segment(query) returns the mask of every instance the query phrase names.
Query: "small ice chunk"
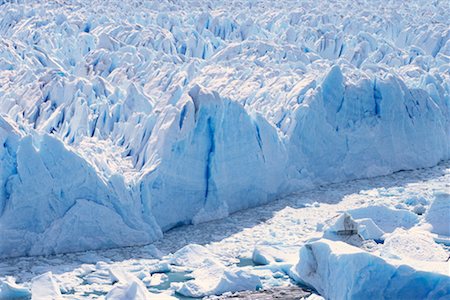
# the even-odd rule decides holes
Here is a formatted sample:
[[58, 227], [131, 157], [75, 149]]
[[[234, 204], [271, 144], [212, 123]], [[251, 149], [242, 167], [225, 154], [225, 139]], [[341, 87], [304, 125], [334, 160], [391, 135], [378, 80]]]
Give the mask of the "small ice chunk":
[[352, 218], [349, 214], [344, 212], [344, 213], [333, 218], [327, 221], [327, 225], [325, 226], [324, 231], [323, 237], [332, 240], [337, 240], [341, 241], [357, 246], [361, 245], [363, 238], [359, 235], [358, 230], [358, 225]]
[[53, 276], [52, 272], [48, 272], [33, 278], [31, 282], [31, 286], [32, 300], [62, 300], [62, 295], [58, 284]]
[[316, 294], [312, 294], [306, 298], [304, 299], [307, 300], [324, 300], [326, 299], [321, 296]]
[[426, 212], [426, 208], [423, 205], [419, 204], [415, 206], [414, 205], [413, 212], [418, 215], [422, 215]]
[[114, 286], [108, 293], [106, 296], [106, 300], [119, 300], [142, 299], [177, 299], [169, 295], [163, 294], [158, 294], [150, 293], [142, 281], [132, 274], [121, 269], [117, 268], [110, 268], [110, 275], [112, 280], [117, 282]]
[[116, 267], [113, 267], [109, 269], [109, 273], [111, 278], [111, 280], [113, 283], [118, 282], [124, 283], [132, 281], [137, 278], [137, 277], [130, 273], [120, 268]]
[[346, 211], [355, 219], [371, 218], [378, 227], [385, 232], [393, 232], [397, 228], [402, 227], [407, 229], [412, 227], [417, 224], [419, 220], [417, 215], [407, 210], [403, 209], [394, 209], [381, 205], [376, 206], [371, 206], [359, 208]]
[[[170, 257], [169, 262], [174, 265], [185, 266], [187, 267], [198, 268], [205, 266], [205, 264], [209, 264], [212, 262], [219, 265], [223, 265], [214, 254], [209, 251], [206, 247], [196, 244], [190, 244], [177, 251]], [[205, 261], [208, 260], [208, 262]]]
[[167, 275], [164, 273], [156, 273], [151, 276], [150, 284], [148, 285], [153, 286], [158, 286], [162, 284], [163, 282], [168, 280], [168, 275]]
[[340, 236], [344, 236], [353, 235], [358, 233], [358, 225], [352, 218], [348, 213], [344, 213], [334, 218], [329, 221], [329, 225], [325, 228], [325, 233], [328, 233]]
[[159, 273], [163, 273], [170, 272], [171, 270], [171, 268], [168, 262], [164, 261], [162, 261], [155, 264], [148, 266], [148, 270], [150, 274]]
[[145, 286], [141, 286], [137, 281], [133, 281], [128, 283], [116, 285], [106, 296], [106, 300], [117, 300], [140, 299], [147, 299], [150, 297], [149, 293], [145, 288]]
[[12, 277], [7, 277], [6, 280], [0, 280], [0, 300], [20, 300], [29, 299], [31, 295], [30, 291], [26, 288], [19, 285], [15, 283], [15, 279]]
[[450, 236], [450, 193], [440, 192], [436, 192], [434, 195], [434, 199], [429, 209], [425, 216], [425, 220], [432, 226], [432, 232], [441, 235]]
[[374, 240], [376, 241], [383, 240], [383, 236], [385, 233], [374, 223], [372, 219], [368, 218], [364, 218], [356, 221], [358, 225], [358, 233], [366, 240]]
[[405, 204], [411, 206], [415, 206], [419, 204], [422, 205], [426, 205], [428, 204], [428, 200], [426, 198], [419, 196], [416, 196], [405, 199], [404, 202]]
[[210, 262], [210, 266], [204, 268], [196, 269], [191, 275], [196, 279], [181, 283], [174, 283], [170, 284], [175, 288], [178, 293], [188, 297], [202, 297], [210, 295], [220, 295], [226, 292], [234, 292], [248, 290], [255, 290], [261, 287], [261, 282], [259, 277], [253, 274], [251, 274], [240, 268], [227, 268]]
[[255, 264], [260, 265], [267, 265], [288, 260], [289, 260], [290, 255], [286, 253], [285, 249], [280, 249], [275, 246], [267, 245], [257, 245], [254, 249], [252, 256], [252, 260]]

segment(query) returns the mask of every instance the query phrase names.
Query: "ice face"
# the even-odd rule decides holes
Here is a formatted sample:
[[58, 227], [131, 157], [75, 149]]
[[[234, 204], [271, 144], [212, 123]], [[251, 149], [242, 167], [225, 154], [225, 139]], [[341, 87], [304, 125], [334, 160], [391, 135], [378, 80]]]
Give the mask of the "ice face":
[[396, 2], [387, 4], [382, 15], [372, 3], [343, 3], [307, 1], [300, 6], [294, 1], [278, 3], [228, 2], [205, 3], [160, 1], [153, 2], [115, 1], [106, 6], [94, 1], [79, 1], [74, 5], [38, 1], [31, 3], [0, 3], [0, 162], [0, 235], [9, 242], [0, 244], [0, 257], [68, 252], [148, 243], [162, 237], [162, 232], [182, 224], [197, 223], [224, 217], [235, 211], [265, 203], [286, 193], [327, 183], [387, 174], [395, 171], [431, 166], [450, 157], [449, 34], [445, 3], [418, 6], [414, 14]]

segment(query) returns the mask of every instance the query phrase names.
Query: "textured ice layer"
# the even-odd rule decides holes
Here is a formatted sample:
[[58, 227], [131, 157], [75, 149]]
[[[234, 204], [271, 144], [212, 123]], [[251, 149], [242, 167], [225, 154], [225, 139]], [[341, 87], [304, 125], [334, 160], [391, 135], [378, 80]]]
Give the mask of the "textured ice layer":
[[445, 1], [430, 3], [417, 0], [407, 7], [396, 1], [386, 3], [383, 13], [375, 3], [344, 3], [305, 1], [263, 2], [239, 1], [228, 2], [160, 1], [111, 1], [107, 4], [94, 1], [11, 3], [0, 1], [0, 214], [0, 257], [66, 252], [149, 243], [160, 237], [161, 232], [181, 224], [201, 222], [226, 216], [235, 211], [264, 203], [285, 193], [320, 184], [391, 173], [395, 171], [430, 166], [450, 157], [450, 37], [448, 12]]

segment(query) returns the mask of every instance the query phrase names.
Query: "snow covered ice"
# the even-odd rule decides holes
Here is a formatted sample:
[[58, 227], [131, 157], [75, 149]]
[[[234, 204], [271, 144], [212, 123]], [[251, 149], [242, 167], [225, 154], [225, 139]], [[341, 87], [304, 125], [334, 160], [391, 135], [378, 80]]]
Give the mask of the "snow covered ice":
[[[140, 1], [136, 0], [116, 1], [0, 1], [0, 259], [0, 295], [36, 296], [30, 280], [37, 275], [44, 292], [61, 297], [150, 297], [161, 289], [194, 297], [286, 283], [296, 276], [290, 273], [301, 246], [309, 239], [343, 240], [361, 248], [365, 262], [375, 259], [384, 270], [394, 268], [386, 259], [439, 261], [447, 255], [450, 242], [450, 187], [441, 182], [448, 179], [446, 161], [450, 159], [450, 6], [448, 1], [383, 1], [300, 1]], [[223, 218], [233, 218], [233, 213], [271, 203], [284, 203], [290, 194], [315, 196], [280, 210], [260, 222], [283, 215], [287, 222], [256, 239], [245, 234], [235, 240], [244, 250], [223, 255], [202, 238], [172, 243], [178, 245], [161, 253], [147, 244], [168, 242], [167, 232], [183, 225], [197, 226]], [[126, 265], [128, 280], [113, 282], [104, 264], [117, 264], [117, 258], [102, 262], [105, 250], [135, 245], [151, 261], [138, 272]], [[37, 266], [27, 277], [7, 270], [14, 257], [62, 254], [93, 250], [95, 254], [74, 254], [75, 262], [71, 271]], [[368, 194], [361, 194], [361, 203], [344, 202], [344, 196], [361, 192], [351, 189], [330, 200], [322, 189], [328, 185], [368, 178]], [[423, 178], [423, 191], [377, 177], [400, 171], [432, 167], [432, 178]], [[337, 220], [350, 222], [352, 233], [345, 238]], [[239, 258], [259, 266], [235, 267]], [[404, 243], [418, 243], [418, 253], [403, 247]], [[235, 236], [216, 232], [218, 242]], [[376, 180], [385, 183], [385, 188], [371, 185]], [[251, 216], [249, 232], [258, 225]], [[209, 273], [214, 280], [201, 279]], [[290, 236], [280, 233], [288, 227]], [[319, 194], [307, 194], [315, 188]]]

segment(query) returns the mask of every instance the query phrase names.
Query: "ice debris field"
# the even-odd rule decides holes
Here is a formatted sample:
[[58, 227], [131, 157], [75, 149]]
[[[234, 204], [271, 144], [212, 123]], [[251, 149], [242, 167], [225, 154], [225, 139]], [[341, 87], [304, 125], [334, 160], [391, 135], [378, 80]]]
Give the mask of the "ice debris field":
[[0, 299], [52, 299], [67, 298], [146, 299], [166, 297], [199, 297], [296, 283], [328, 299], [364, 298], [368, 293], [376, 298], [447, 298], [450, 294], [449, 254], [450, 234], [450, 160], [450, 1], [444, 1], [246, 1], [116, 1], [0, 1]]

